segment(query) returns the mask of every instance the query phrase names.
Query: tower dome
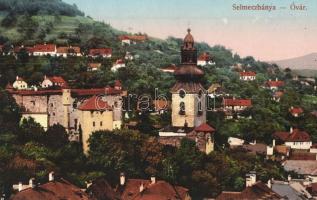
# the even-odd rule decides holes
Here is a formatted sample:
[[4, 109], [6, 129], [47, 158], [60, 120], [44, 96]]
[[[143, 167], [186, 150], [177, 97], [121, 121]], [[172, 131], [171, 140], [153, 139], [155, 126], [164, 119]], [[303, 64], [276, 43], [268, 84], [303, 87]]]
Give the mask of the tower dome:
[[191, 29], [187, 29], [187, 33], [188, 32], [184, 39], [183, 48], [186, 49], [192, 49], [194, 46], [194, 39], [190, 32], [191, 32]]

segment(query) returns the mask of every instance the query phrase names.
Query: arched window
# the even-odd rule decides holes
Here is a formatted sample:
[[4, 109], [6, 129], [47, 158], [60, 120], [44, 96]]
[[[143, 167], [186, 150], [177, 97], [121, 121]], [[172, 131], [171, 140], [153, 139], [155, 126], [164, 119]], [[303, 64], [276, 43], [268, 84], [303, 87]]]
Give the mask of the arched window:
[[185, 103], [183, 102], [180, 103], [180, 107], [179, 114], [181, 115], [185, 115]]
[[198, 110], [197, 115], [202, 115], [203, 114], [202, 105], [201, 101], [199, 101], [197, 107], [198, 105]]

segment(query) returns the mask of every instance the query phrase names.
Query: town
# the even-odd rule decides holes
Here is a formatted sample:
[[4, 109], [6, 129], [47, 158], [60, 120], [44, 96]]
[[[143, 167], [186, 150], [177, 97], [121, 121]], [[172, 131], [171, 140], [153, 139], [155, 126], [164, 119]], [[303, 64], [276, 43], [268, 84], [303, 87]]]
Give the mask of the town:
[[[134, 199], [214, 199], [218, 200], [247, 199], [317, 199], [317, 78], [298, 75], [289, 68], [283, 69], [276, 64], [259, 61], [250, 56], [243, 58], [222, 46], [212, 46], [195, 40], [195, 33], [201, 31], [197, 28], [184, 30], [183, 38], [170, 38], [163, 40], [152, 37], [145, 33], [136, 34], [115, 30], [109, 25], [83, 16], [76, 8], [61, 1], [53, 2], [69, 7], [69, 13], [60, 18], [54, 16], [54, 28], [72, 18], [90, 22], [78, 24], [73, 33], [60, 33], [55, 39], [47, 40], [53, 30], [48, 31], [42, 39], [37, 35], [42, 25], [30, 35], [30, 27], [37, 23], [36, 16], [25, 16], [28, 20], [14, 16], [21, 23], [21, 38], [17, 42], [1, 30], [13, 16], [1, 17], [0, 43], [0, 200], [57, 199], [125, 200]], [[7, 29], [13, 29], [11, 24]]]

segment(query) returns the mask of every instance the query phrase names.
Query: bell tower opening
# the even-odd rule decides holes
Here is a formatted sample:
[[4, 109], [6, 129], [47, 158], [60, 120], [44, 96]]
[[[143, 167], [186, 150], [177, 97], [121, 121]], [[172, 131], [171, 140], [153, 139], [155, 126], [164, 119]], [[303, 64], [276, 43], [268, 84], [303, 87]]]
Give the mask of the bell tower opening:
[[204, 74], [203, 70], [197, 66], [197, 51], [195, 47], [194, 39], [189, 28], [187, 34], [184, 39], [181, 48], [181, 63], [175, 72], [175, 77], [177, 81], [175, 85], [171, 88], [172, 98], [172, 127], [184, 127], [185, 121], [187, 127], [196, 127], [201, 124], [206, 122], [206, 111], [205, 90], [201, 84], [200, 81]]

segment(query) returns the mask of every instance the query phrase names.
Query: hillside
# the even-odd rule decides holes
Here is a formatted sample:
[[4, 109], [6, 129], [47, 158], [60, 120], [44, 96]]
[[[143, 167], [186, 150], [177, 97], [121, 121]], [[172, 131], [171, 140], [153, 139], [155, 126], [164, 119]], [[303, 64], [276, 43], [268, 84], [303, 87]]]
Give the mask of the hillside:
[[307, 69], [316, 70], [317, 68], [317, 53], [312, 53], [307, 55], [289, 59], [281, 60], [277, 61], [273, 61], [273, 63], [275, 63], [281, 67], [284, 68], [289, 68], [299, 70]]

